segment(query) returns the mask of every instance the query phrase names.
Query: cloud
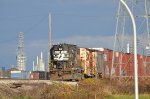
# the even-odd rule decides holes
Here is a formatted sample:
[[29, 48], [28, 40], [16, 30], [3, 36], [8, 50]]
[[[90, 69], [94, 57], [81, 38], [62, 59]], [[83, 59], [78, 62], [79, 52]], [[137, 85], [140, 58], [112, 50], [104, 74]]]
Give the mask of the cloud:
[[[114, 40], [114, 36], [106, 36], [100, 35], [96, 36], [92, 36], [86, 35], [88, 36], [82, 35], [77, 35], [75, 36], [63, 38], [59, 38], [51, 40], [54, 41], [51, 43], [56, 44], [65, 43], [74, 44], [78, 46], [79, 47], [88, 47], [86, 48], [90, 47], [88, 48], [93, 47], [102, 47], [106, 48], [113, 49]], [[26, 51], [34, 53], [39, 51], [39, 52], [43, 50], [46, 51], [44, 50], [48, 51], [49, 46], [48, 41], [47, 39], [43, 39], [39, 40], [31, 41], [30, 43], [26, 44], [25, 49], [26, 47]]]
[[[93, 36], [85, 35], [87, 36], [83, 35], [77, 35], [79, 36], [74, 36], [70, 37], [57, 39], [53, 40], [54, 45], [55, 44], [64, 43], [74, 44], [78, 46], [79, 47], [88, 47], [86, 48], [90, 47], [88, 48], [93, 47], [101, 47], [111, 49], [113, 49], [114, 41], [114, 35], [106, 35], [108, 36], [104, 35]], [[122, 42], [121, 44], [122, 39], [124, 43], [123, 48], [122, 50], [125, 51], [126, 51], [126, 46], [128, 42], [130, 45], [130, 47], [133, 47], [133, 35], [129, 35], [127, 36], [121, 37], [121, 35], [118, 35], [117, 37], [116, 44], [116, 48], [114, 49], [119, 50], [121, 50], [121, 48], [120, 49]], [[137, 40], [138, 49], [139, 51], [145, 47], [146, 47], [148, 43], [148, 39], [144, 36], [142, 35], [138, 35]]]
[[67, 38], [63, 38], [55, 40], [54, 43], [56, 44], [62, 42], [66, 43], [75, 44], [80, 47], [98, 47], [111, 48], [112, 50], [113, 46], [114, 38], [113, 36], [99, 36], [101, 35], [97, 36], [90, 36], [78, 35], [80, 36], [75, 36]]

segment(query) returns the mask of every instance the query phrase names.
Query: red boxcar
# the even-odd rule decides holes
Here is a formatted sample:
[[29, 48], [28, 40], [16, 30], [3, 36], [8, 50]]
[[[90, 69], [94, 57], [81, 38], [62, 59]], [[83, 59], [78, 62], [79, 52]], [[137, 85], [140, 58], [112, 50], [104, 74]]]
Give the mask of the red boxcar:
[[[104, 77], [112, 77], [110, 76], [117, 77], [133, 77], [134, 75], [134, 54], [130, 53], [116, 52], [114, 54], [114, 64], [112, 69], [112, 63], [113, 51], [109, 49], [105, 49], [101, 52], [104, 54]], [[138, 54], [137, 56], [138, 66], [138, 76], [141, 77], [150, 76], [150, 56], [147, 56]], [[111, 73], [111, 69], [112, 71], [112, 76]]]
[[48, 72], [40, 71], [32, 71], [30, 74], [30, 80], [47, 80], [51, 77], [49, 77], [49, 73]]

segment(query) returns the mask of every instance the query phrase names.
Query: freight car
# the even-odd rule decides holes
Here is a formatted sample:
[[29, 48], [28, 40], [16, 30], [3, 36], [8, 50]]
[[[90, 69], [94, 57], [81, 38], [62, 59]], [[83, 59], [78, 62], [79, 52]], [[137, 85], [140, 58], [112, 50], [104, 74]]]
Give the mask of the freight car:
[[93, 49], [94, 48], [79, 48], [80, 50], [80, 63], [82, 64], [80, 64], [84, 69], [84, 77], [87, 78], [91, 78], [95, 77], [98, 78], [102, 78], [104, 70], [104, 55], [101, 51]]
[[80, 58], [79, 49], [76, 45], [66, 44], [65, 43], [63, 44], [53, 45], [51, 49], [50, 50], [50, 60], [49, 65], [50, 79], [57, 80], [80, 80], [84, 78], [83, 73], [84, 72], [82, 67], [80, 65], [80, 60], [79, 62]]

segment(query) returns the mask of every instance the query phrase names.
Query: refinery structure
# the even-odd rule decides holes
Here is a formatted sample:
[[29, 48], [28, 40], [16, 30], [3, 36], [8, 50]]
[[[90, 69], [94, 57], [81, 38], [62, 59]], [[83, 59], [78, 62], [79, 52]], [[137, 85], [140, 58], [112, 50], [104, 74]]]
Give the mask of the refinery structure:
[[17, 66], [18, 70], [23, 71], [27, 70], [26, 69], [26, 56], [24, 50], [24, 34], [25, 33], [21, 32], [19, 34], [19, 41], [17, 51], [17, 57], [16, 55], [17, 62]]
[[36, 61], [33, 61], [33, 71], [45, 71], [45, 64], [43, 58], [43, 53], [41, 52], [40, 59], [38, 55]]

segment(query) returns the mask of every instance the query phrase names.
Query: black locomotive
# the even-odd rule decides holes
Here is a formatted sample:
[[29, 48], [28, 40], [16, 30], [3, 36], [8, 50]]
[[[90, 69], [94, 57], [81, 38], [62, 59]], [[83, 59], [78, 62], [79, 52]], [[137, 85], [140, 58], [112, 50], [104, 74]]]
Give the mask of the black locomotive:
[[78, 80], [83, 79], [83, 70], [81, 66], [80, 65], [80, 53], [79, 49], [76, 45], [68, 44], [62, 43], [64, 44], [53, 45], [51, 49], [50, 50], [50, 59], [49, 66], [50, 78], [54, 80]]

